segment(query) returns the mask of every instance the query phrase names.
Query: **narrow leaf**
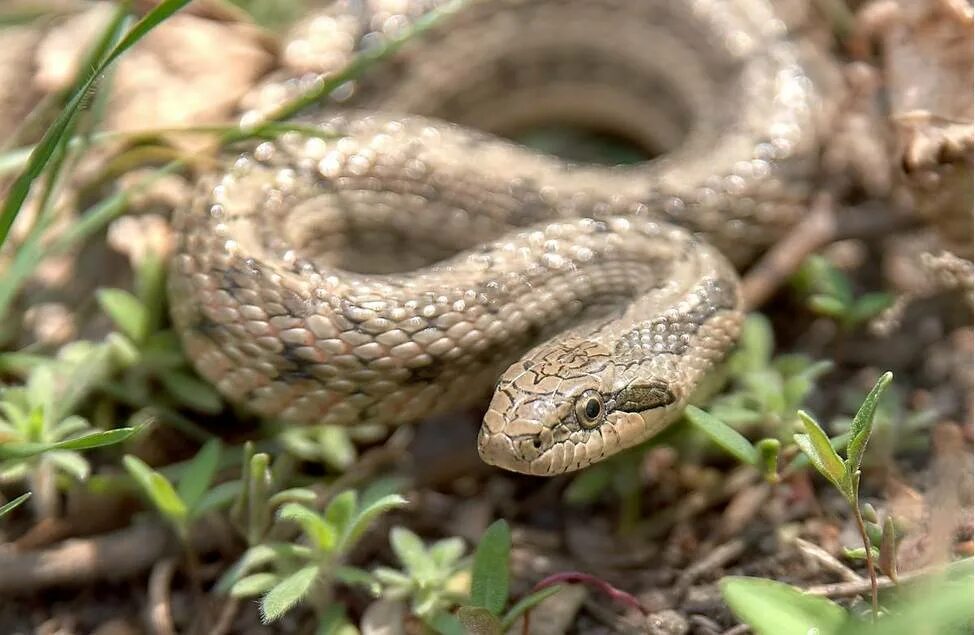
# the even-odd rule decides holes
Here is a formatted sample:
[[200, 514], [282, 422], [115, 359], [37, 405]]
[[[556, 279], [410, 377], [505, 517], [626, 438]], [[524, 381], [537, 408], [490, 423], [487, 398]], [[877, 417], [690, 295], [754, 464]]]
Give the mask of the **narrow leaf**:
[[161, 513], [171, 521], [179, 525], [186, 520], [188, 511], [185, 505], [169, 482], [162, 475], [148, 467], [144, 462], [132, 455], [127, 455], [122, 459], [126, 469]]
[[1, 506], [0, 507], [0, 519], [28, 500], [32, 494], [31, 492], [27, 492]]
[[360, 510], [350, 527], [345, 542], [345, 546], [347, 549], [352, 547], [355, 543], [369, 527], [374, 519], [383, 513], [396, 508], [405, 506], [408, 502], [405, 498], [397, 494], [391, 494], [382, 497], [367, 505]]
[[55, 443], [6, 443], [0, 444], [0, 460], [15, 458], [26, 458], [51, 451], [62, 450], [82, 450], [111, 445], [123, 441], [132, 435], [137, 429], [133, 428], [119, 428], [112, 430], [94, 433], [80, 437]]
[[243, 484], [239, 481], [227, 481], [210, 488], [204, 493], [193, 507], [192, 512], [194, 517], [198, 517], [213, 510], [229, 507], [234, 500], [239, 496], [243, 489]]
[[712, 415], [694, 406], [688, 406], [685, 411], [685, 417], [698, 429], [704, 433], [720, 447], [724, 449], [743, 463], [759, 467], [760, 457], [758, 452], [746, 438], [734, 429]]
[[[806, 432], [805, 438], [809, 440], [807, 444], [800, 443], [800, 447], [805, 453], [810, 454], [810, 458], [819, 471], [829, 480], [838, 486], [843, 482], [846, 471], [842, 460], [832, 446], [829, 438], [817, 422], [805, 411], [800, 410], [798, 414]], [[795, 435], [798, 444], [798, 438], [804, 435]]]
[[810, 297], [807, 301], [807, 306], [814, 312], [820, 315], [836, 319], [840, 318], [845, 314], [847, 307], [843, 302], [835, 297], [821, 294], [817, 294]]
[[507, 613], [502, 620], [502, 629], [505, 633], [511, 628], [516, 620], [522, 615], [528, 611], [563, 589], [563, 585], [556, 585], [543, 588], [534, 592], [518, 601]]
[[511, 546], [510, 530], [504, 519], [499, 519], [486, 529], [476, 549], [472, 571], [471, 590], [471, 602], [473, 606], [482, 607], [499, 617], [507, 602], [509, 589], [509, 558]]
[[109, 316], [120, 331], [136, 342], [142, 342], [147, 335], [148, 315], [146, 308], [135, 296], [125, 290], [114, 288], [103, 288], [95, 292], [98, 302], [103, 311]]
[[318, 434], [318, 446], [322, 459], [329, 467], [341, 471], [347, 470], [357, 458], [357, 449], [350, 439], [348, 431], [345, 427], [334, 425], [322, 425]]
[[338, 536], [335, 527], [308, 507], [297, 503], [287, 503], [281, 507], [278, 513], [279, 518], [296, 522], [313, 542], [317, 549], [327, 552], [332, 551], [335, 547]]
[[379, 597], [382, 591], [382, 587], [374, 576], [367, 571], [356, 567], [346, 566], [339, 566], [334, 570], [335, 578], [346, 585], [363, 587], [375, 597]]
[[755, 447], [760, 457], [760, 469], [765, 479], [771, 483], [775, 483], [779, 481], [778, 468], [778, 460], [781, 447], [781, 443], [778, 439], [772, 438], [766, 438], [756, 442]]
[[229, 590], [229, 596], [237, 598], [242, 598], [251, 597], [263, 594], [273, 587], [278, 582], [279, 577], [274, 574], [266, 572], [262, 572], [249, 575], [235, 582]]
[[305, 597], [311, 589], [318, 576], [318, 568], [314, 565], [302, 568], [278, 582], [261, 600], [260, 607], [263, 622], [267, 624], [274, 621], [293, 607]]
[[44, 460], [49, 461], [55, 465], [62, 471], [71, 475], [76, 481], [83, 482], [87, 479], [90, 473], [90, 465], [86, 459], [76, 452], [64, 451], [53, 451], [45, 454]]
[[335, 497], [326, 507], [324, 514], [325, 520], [334, 528], [343, 543], [349, 531], [356, 512], [357, 502], [357, 493], [353, 490], [346, 490]]
[[215, 585], [215, 590], [220, 593], [228, 593], [233, 585], [252, 570], [270, 562], [275, 558], [276, 552], [268, 545], [255, 545], [249, 549], [229, 568], [223, 574]]
[[884, 391], [893, 379], [893, 374], [888, 371], [881, 375], [874, 386], [865, 398], [853, 419], [850, 430], [851, 434], [847, 449], [847, 471], [852, 474], [860, 469], [863, 457], [872, 429], [874, 417], [878, 402]]
[[178, 485], [178, 492], [180, 497], [189, 508], [193, 508], [210, 486], [218, 466], [221, 450], [221, 442], [217, 439], [212, 439], [203, 445], [192, 460], [187, 464], [179, 478]]
[[126, 440], [134, 434], [139, 429], [135, 427], [123, 427], [94, 433], [52, 444], [49, 448], [60, 450], [85, 450], [117, 444]]
[[892, 515], [888, 515], [884, 523], [879, 556], [879, 566], [883, 573], [896, 583], [897, 582], [896, 549], [897, 544], [896, 537], [896, 531]]
[[187, 373], [179, 371], [169, 371], [160, 373], [159, 377], [168, 392], [178, 399], [181, 403], [202, 413], [211, 414], [219, 413], [223, 407], [222, 401], [219, 395], [210, 385]]

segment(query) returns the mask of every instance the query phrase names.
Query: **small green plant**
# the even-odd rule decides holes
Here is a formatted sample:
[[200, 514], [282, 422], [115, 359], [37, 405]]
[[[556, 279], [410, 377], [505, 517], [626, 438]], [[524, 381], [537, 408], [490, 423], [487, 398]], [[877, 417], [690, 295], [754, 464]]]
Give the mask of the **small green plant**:
[[415, 533], [403, 527], [395, 527], [390, 531], [389, 542], [403, 570], [397, 570], [387, 567], [376, 568], [372, 574], [382, 587], [381, 596], [388, 600], [410, 599], [410, 611], [433, 628], [453, 620], [446, 611], [466, 599], [466, 580], [465, 571], [470, 564], [464, 558], [465, 546], [462, 538], [452, 537], [439, 540], [427, 547]]
[[[186, 408], [205, 414], [217, 414], [223, 409], [223, 402], [214, 388], [197, 377], [182, 354], [178, 338], [172, 329], [160, 330], [165, 311], [164, 267], [165, 251], [150, 238], [143, 236], [145, 244], [136, 254], [130, 254], [135, 275], [135, 294], [116, 288], [99, 289], [96, 296], [103, 311], [113, 322], [119, 332], [116, 336], [127, 340], [133, 353], [133, 359], [126, 372], [112, 382], [104, 382], [102, 390], [116, 400], [135, 408], [148, 408], [157, 413], [162, 413], [167, 420], [188, 430], [196, 436], [203, 436], [192, 423], [177, 414], [178, 409]], [[151, 233], [151, 228], [146, 228], [146, 233]]]
[[373, 593], [378, 593], [379, 585], [369, 572], [343, 563], [345, 558], [374, 520], [381, 514], [406, 504], [406, 500], [398, 494], [381, 494], [368, 491], [360, 498], [356, 491], [348, 490], [336, 496], [321, 514], [301, 502], [285, 502], [276, 513], [279, 522], [296, 524], [302, 530], [302, 544], [277, 541], [270, 541], [251, 546], [221, 579], [217, 588], [234, 597], [262, 596], [260, 606], [264, 622], [272, 622], [301, 602], [315, 610], [320, 622], [333, 624], [344, 621], [332, 602], [332, 589], [334, 582], [362, 586]]
[[898, 592], [885, 607], [885, 613], [869, 622], [850, 613], [840, 605], [824, 597], [808, 594], [797, 588], [784, 583], [765, 579], [733, 576], [722, 579], [720, 585], [722, 596], [734, 613], [758, 635], [915, 635], [919, 633], [937, 633], [941, 635], [961, 635], [971, 632], [973, 592], [972, 559], [952, 563], [940, 573], [934, 573], [911, 583], [912, 588], [897, 587]]
[[862, 461], [872, 431], [874, 416], [879, 398], [892, 379], [892, 373], [886, 371], [877, 381], [874, 387], [866, 397], [853, 419], [846, 448], [846, 460], [842, 459], [832, 445], [830, 439], [813, 417], [804, 411], [799, 411], [806, 433], [794, 435], [795, 442], [817, 470], [843, 495], [852, 510], [863, 542], [867, 569], [871, 580], [871, 597], [874, 614], [878, 612], [877, 580], [871, 543], [860, 508], [859, 497], [859, 487]]
[[760, 314], [750, 314], [744, 322], [739, 345], [729, 357], [726, 368], [730, 383], [729, 392], [712, 400], [708, 409], [717, 418], [739, 429], [757, 428], [761, 433], [785, 435], [779, 441], [787, 441], [793, 425], [797, 423], [796, 414], [815, 386], [816, 380], [833, 368], [830, 361], [815, 361], [804, 355], [793, 354], [774, 356], [774, 335], [768, 320]]
[[827, 259], [817, 254], [809, 257], [794, 277], [793, 283], [806, 297], [806, 306], [815, 313], [833, 319], [844, 330], [851, 331], [874, 318], [893, 304], [893, 295], [883, 292], [870, 292], [857, 297], [854, 293], [851, 281]]
[[464, 629], [462, 633], [477, 633], [485, 635], [500, 635], [511, 629], [516, 621], [537, 605], [560, 590], [561, 586], [557, 584], [547, 585], [534, 591], [509, 607], [510, 572], [509, 567], [511, 544], [510, 530], [505, 520], [498, 520], [487, 528], [476, 549], [472, 571], [469, 601], [458, 609], [457, 616]]
[[173, 528], [182, 541], [186, 542], [193, 522], [207, 512], [230, 504], [240, 489], [240, 482], [232, 481], [211, 487], [218, 468], [222, 447], [219, 440], [213, 439], [202, 446], [194, 458], [185, 465], [175, 485], [160, 472], [151, 468], [137, 457], [130, 455], [123, 457], [124, 466], [143, 492], [163, 517]]
[[[906, 406], [907, 398], [903, 391], [896, 385], [891, 385], [883, 395], [877, 404], [869, 447], [863, 459], [863, 469], [873, 468], [882, 469], [889, 467], [897, 454], [925, 451], [929, 447], [931, 426], [939, 420], [940, 414], [936, 409], [929, 408], [911, 409]], [[831, 420], [829, 429], [833, 433], [833, 437], [849, 435], [853, 420], [853, 416], [842, 416]], [[853, 413], [858, 407], [862, 394], [855, 385], [841, 394], [843, 406]]]
[[95, 345], [85, 342], [78, 342], [63, 349], [58, 359], [41, 361], [30, 369], [25, 385], [5, 388], [0, 393], [0, 484], [27, 479], [36, 495], [34, 507], [40, 517], [52, 517], [58, 514], [57, 479], [62, 474], [78, 481], [85, 481], [92, 469], [80, 451], [122, 442], [135, 432], [135, 428], [127, 427], [104, 431], [95, 429], [86, 418], [72, 413], [85, 396], [89, 394], [97, 378], [111, 374], [115, 366], [113, 344]]
[[357, 426], [353, 427], [322, 424], [309, 426], [282, 425], [276, 437], [283, 449], [295, 457], [308, 462], [319, 463], [337, 472], [346, 471], [358, 458], [357, 442], [364, 443], [375, 442], [387, 436], [389, 430], [383, 426]]

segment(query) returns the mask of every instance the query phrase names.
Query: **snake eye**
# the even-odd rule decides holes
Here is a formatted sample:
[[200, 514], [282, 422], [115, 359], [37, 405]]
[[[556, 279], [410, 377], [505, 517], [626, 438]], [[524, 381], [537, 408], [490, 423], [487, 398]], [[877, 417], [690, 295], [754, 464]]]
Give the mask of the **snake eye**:
[[599, 424], [604, 412], [604, 405], [601, 395], [595, 390], [590, 389], [583, 392], [577, 399], [575, 405], [576, 414], [579, 421], [583, 427], [590, 428], [594, 427]]

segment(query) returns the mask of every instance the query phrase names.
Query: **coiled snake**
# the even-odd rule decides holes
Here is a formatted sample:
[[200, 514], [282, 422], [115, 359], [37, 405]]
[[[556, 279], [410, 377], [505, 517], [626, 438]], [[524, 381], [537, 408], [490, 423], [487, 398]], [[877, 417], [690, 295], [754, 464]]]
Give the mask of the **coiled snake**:
[[[349, 101], [301, 118], [335, 135], [329, 139], [289, 133], [232, 157], [224, 172], [202, 177], [193, 203], [175, 214], [179, 242], [170, 273], [172, 316], [193, 364], [229, 399], [265, 416], [298, 423], [405, 423], [478, 401], [496, 386], [478, 438], [482, 459], [507, 469], [544, 476], [590, 465], [652, 436], [680, 415], [697, 385], [737, 338], [743, 310], [735, 270], [802, 217], [811, 192], [827, 96], [810, 77], [811, 69], [766, 2], [758, 0], [496, 0], [471, 3], [358, 82]], [[664, 155], [642, 164], [613, 167], [571, 164], [491, 136], [554, 121], [611, 132]], [[326, 42], [300, 44], [349, 51], [408, 23], [436, 2], [379, 0], [336, 5], [316, 23]]]

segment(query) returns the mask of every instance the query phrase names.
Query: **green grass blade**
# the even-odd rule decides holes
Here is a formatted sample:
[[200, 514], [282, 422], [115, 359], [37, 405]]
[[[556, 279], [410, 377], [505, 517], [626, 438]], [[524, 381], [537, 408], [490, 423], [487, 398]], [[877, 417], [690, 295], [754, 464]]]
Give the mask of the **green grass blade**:
[[29, 499], [33, 493], [27, 492], [12, 500], [0, 507], [0, 518], [1, 518]]
[[[153, 28], [187, 4], [190, 0], [163, 0], [132, 27], [107, 54], [97, 50], [94, 57], [100, 60], [90, 73], [77, 83], [67, 104], [36, 146], [24, 170], [13, 183], [0, 213], [0, 247], [4, 244], [11, 228], [33, 184], [51, 160], [57, 148], [65, 143], [66, 137], [70, 137], [70, 131], [97, 82], [108, 66]], [[106, 33], [103, 42], [113, 42], [124, 18], [129, 3], [120, 8]]]

